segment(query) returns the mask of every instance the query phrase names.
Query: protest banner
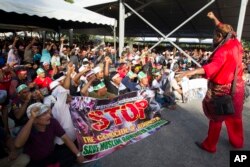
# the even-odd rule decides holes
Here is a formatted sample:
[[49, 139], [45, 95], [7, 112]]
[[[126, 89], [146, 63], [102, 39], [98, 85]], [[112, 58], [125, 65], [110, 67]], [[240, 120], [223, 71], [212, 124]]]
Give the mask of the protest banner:
[[125, 146], [136, 142], [150, 135], [163, 126], [169, 123], [169, 121], [161, 119], [160, 114], [160, 107], [154, 98], [154, 91], [150, 90], [145, 90], [141, 91], [131, 92], [124, 95], [121, 95], [111, 100], [105, 99], [97, 99], [89, 97], [85, 97], [79, 96], [73, 97], [70, 107], [71, 114], [74, 126], [76, 130], [76, 134], [79, 147], [86, 160], [85, 163], [99, 159]]

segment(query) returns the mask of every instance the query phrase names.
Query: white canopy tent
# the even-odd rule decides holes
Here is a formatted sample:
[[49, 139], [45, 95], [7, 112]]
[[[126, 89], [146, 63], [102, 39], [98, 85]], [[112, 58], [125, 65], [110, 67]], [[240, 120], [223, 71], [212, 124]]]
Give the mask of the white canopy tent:
[[86, 8], [84, 7], [89, 7], [103, 4], [108, 3], [115, 2], [119, 0], [74, 0], [74, 4], [78, 6], [80, 6]]
[[83, 22], [87, 23], [100, 24], [105, 25], [116, 26], [116, 20], [91, 11], [86, 9], [81, 6], [75, 4], [71, 4], [66, 2], [62, 0], [54, 0], [50, 1], [46, 0], [24, 0], [20, 1], [14, 0], [1, 0], [0, 3], [0, 10], [2, 10], [6, 12], [12, 12], [20, 14], [26, 14], [30, 16], [34, 16], [45, 17], [52, 19], [53, 18], [58, 20], [73, 21]]

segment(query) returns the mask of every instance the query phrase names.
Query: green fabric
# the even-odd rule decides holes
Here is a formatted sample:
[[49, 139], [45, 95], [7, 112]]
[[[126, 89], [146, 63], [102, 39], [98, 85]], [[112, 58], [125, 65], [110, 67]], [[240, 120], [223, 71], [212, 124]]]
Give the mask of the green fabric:
[[93, 87], [95, 91], [100, 89], [106, 86], [105, 85], [102, 81], [101, 83], [100, 83], [97, 85]]
[[143, 72], [142, 71], [138, 73], [138, 79], [140, 80], [148, 76]]
[[129, 71], [127, 74], [128, 77], [130, 78], [135, 74], [131, 71]]
[[28, 88], [26, 84], [22, 84], [18, 86], [16, 90], [17, 92], [18, 93], [19, 93], [23, 90], [27, 88]]
[[38, 68], [36, 72], [38, 75], [45, 72], [44, 71], [42, 68]]

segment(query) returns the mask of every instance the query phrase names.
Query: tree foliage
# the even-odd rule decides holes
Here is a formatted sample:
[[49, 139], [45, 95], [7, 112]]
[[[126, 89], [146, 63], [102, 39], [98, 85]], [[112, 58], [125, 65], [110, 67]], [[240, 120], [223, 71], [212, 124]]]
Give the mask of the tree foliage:
[[242, 43], [244, 50], [250, 50], [250, 41], [242, 40]]
[[74, 0], [63, 0], [66, 2], [73, 4], [74, 2]]

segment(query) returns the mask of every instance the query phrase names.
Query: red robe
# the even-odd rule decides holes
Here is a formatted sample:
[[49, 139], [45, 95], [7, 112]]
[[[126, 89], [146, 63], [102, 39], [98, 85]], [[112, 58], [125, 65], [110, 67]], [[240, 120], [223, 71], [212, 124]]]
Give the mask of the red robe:
[[[209, 91], [207, 92], [206, 96], [203, 101], [203, 109], [207, 117], [212, 120], [223, 120], [227, 117], [236, 117], [241, 118], [242, 116], [243, 105], [244, 97], [244, 82], [242, 78], [243, 74], [242, 58], [243, 54], [243, 49], [241, 45], [237, 39], [230, 39], [223, 45], [217, 50], [212, 58], [210, 63], [202, 67], [205, 71], [205, 77], [211, 82], [218, 84], [231, 84], [234, 78], [234, 74], [236, 67], [236, 61], [238, 65], [238, 67], [237, 80], [235, 93], [233, 97], [233, 101], [235, 110], [235, 114], [234, 115], [226, 116], [221, 116], [215, 115], [213, 110], [210, 104], [209, 104], [211, 97], [211, 95]], [[228, 89], [224, 90], [221, 95], [230, 93], [230, 89], [231, 87], [229, 85]]]

